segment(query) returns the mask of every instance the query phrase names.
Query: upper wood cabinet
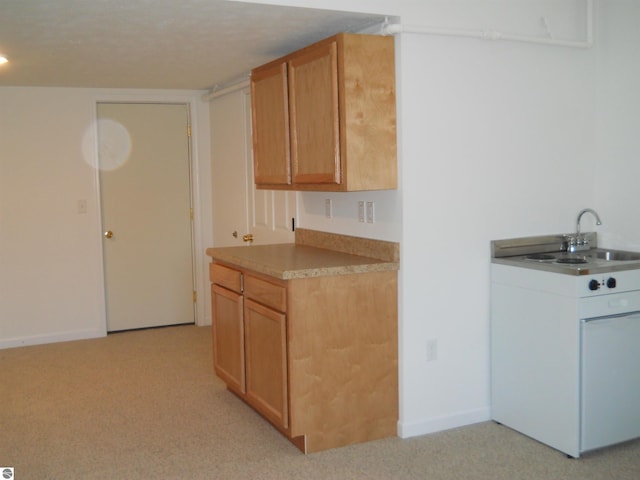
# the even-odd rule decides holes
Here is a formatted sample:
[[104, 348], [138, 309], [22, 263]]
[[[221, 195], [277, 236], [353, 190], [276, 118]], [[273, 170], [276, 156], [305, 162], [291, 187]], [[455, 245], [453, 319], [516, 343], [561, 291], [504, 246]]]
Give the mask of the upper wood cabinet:
[[289, 145], [289, 126], [287, 74], [287, 65], [283, 62], [267, 65], [258, 71], [252, 73], [251, 87], [254, 163], [254, 178], [257, 186], [270, 184], [277, 185], [289, 185], [291, 181], [290, 152]]
[[347, 191], [393, 189], [397, 187], [396, 123], [394, 48], [393, 37], [352, 34], [339, 34], [253, 70], [251, 81], [254, 160], [254, 175], [257, 188], [329, 191]]

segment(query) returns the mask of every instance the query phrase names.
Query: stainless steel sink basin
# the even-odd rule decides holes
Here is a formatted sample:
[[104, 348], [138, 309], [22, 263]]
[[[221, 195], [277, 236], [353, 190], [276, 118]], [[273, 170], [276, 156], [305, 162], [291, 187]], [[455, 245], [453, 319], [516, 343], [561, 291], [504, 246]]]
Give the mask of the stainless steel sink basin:
[[597, 249], [592, 249], [587, 255], [587, 256], [597, 260], [612, 261], [640, 261], [640, 252], [632, 252], [615, 250]]

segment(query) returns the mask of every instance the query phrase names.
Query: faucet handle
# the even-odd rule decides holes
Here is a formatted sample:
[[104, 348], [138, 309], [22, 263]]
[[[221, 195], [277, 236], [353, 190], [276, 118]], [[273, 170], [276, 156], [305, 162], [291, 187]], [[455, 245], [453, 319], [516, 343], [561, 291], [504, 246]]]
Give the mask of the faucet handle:
[[563, 237], [562, 249], [565, 251], [574, 251], [574, 250], [576, 243], [576, 238], [574, 235], [566, 234]]
[[565, 234], [563, 244], [563, 249], [571, 253], [574, 253], [578, 251], [586, 250], [590, 248], [590, 243], [589, 239], [586, 235], [580, 234], [573, 234], [575, 235]]

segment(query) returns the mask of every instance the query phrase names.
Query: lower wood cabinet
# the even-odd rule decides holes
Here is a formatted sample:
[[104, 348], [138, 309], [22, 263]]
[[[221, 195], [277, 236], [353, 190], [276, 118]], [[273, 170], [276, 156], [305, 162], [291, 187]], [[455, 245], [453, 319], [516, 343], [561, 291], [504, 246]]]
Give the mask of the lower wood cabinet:
[[212, 329], [215, 372], [232, 391], [269, 421], [305, 453], [396, 435], [398, 416], [397, 329], [397, 271], [373, 272], [283, 280], [215, 261], [209, 266], [212, 285]]
[[230, 388], [240, 393], [246, 393], [245, 372], [245, 339], [243, 312], [243, 298], [241, 293], [234, 292], [215, 284], [212, 287], [212, 309], [213, 315], [216, 319], [212, 330], [213, 338], [214, 368], [217, 375], [226, 382]]
[[286, 315], [259, 304], [249, 299], [245, 299], [245, 335], [247, 399], [250, 404], [273, 423], [285, 429], [288, 427], [288, 398], [287, 365], [286, 330]]

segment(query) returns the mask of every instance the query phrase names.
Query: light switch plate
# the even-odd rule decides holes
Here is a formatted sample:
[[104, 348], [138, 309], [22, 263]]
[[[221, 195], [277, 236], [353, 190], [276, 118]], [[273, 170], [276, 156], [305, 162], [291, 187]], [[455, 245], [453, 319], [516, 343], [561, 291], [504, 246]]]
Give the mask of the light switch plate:
[[366, 213], [367, 223], [374, 223], [375, 219], [375, 214], [374, 209], [375, 203], [372, 201], [368, 201], [366, 204]]
[[365, 222], [365, 202], [363, 201], [358, 201], [358, 222], [363, 223]]

